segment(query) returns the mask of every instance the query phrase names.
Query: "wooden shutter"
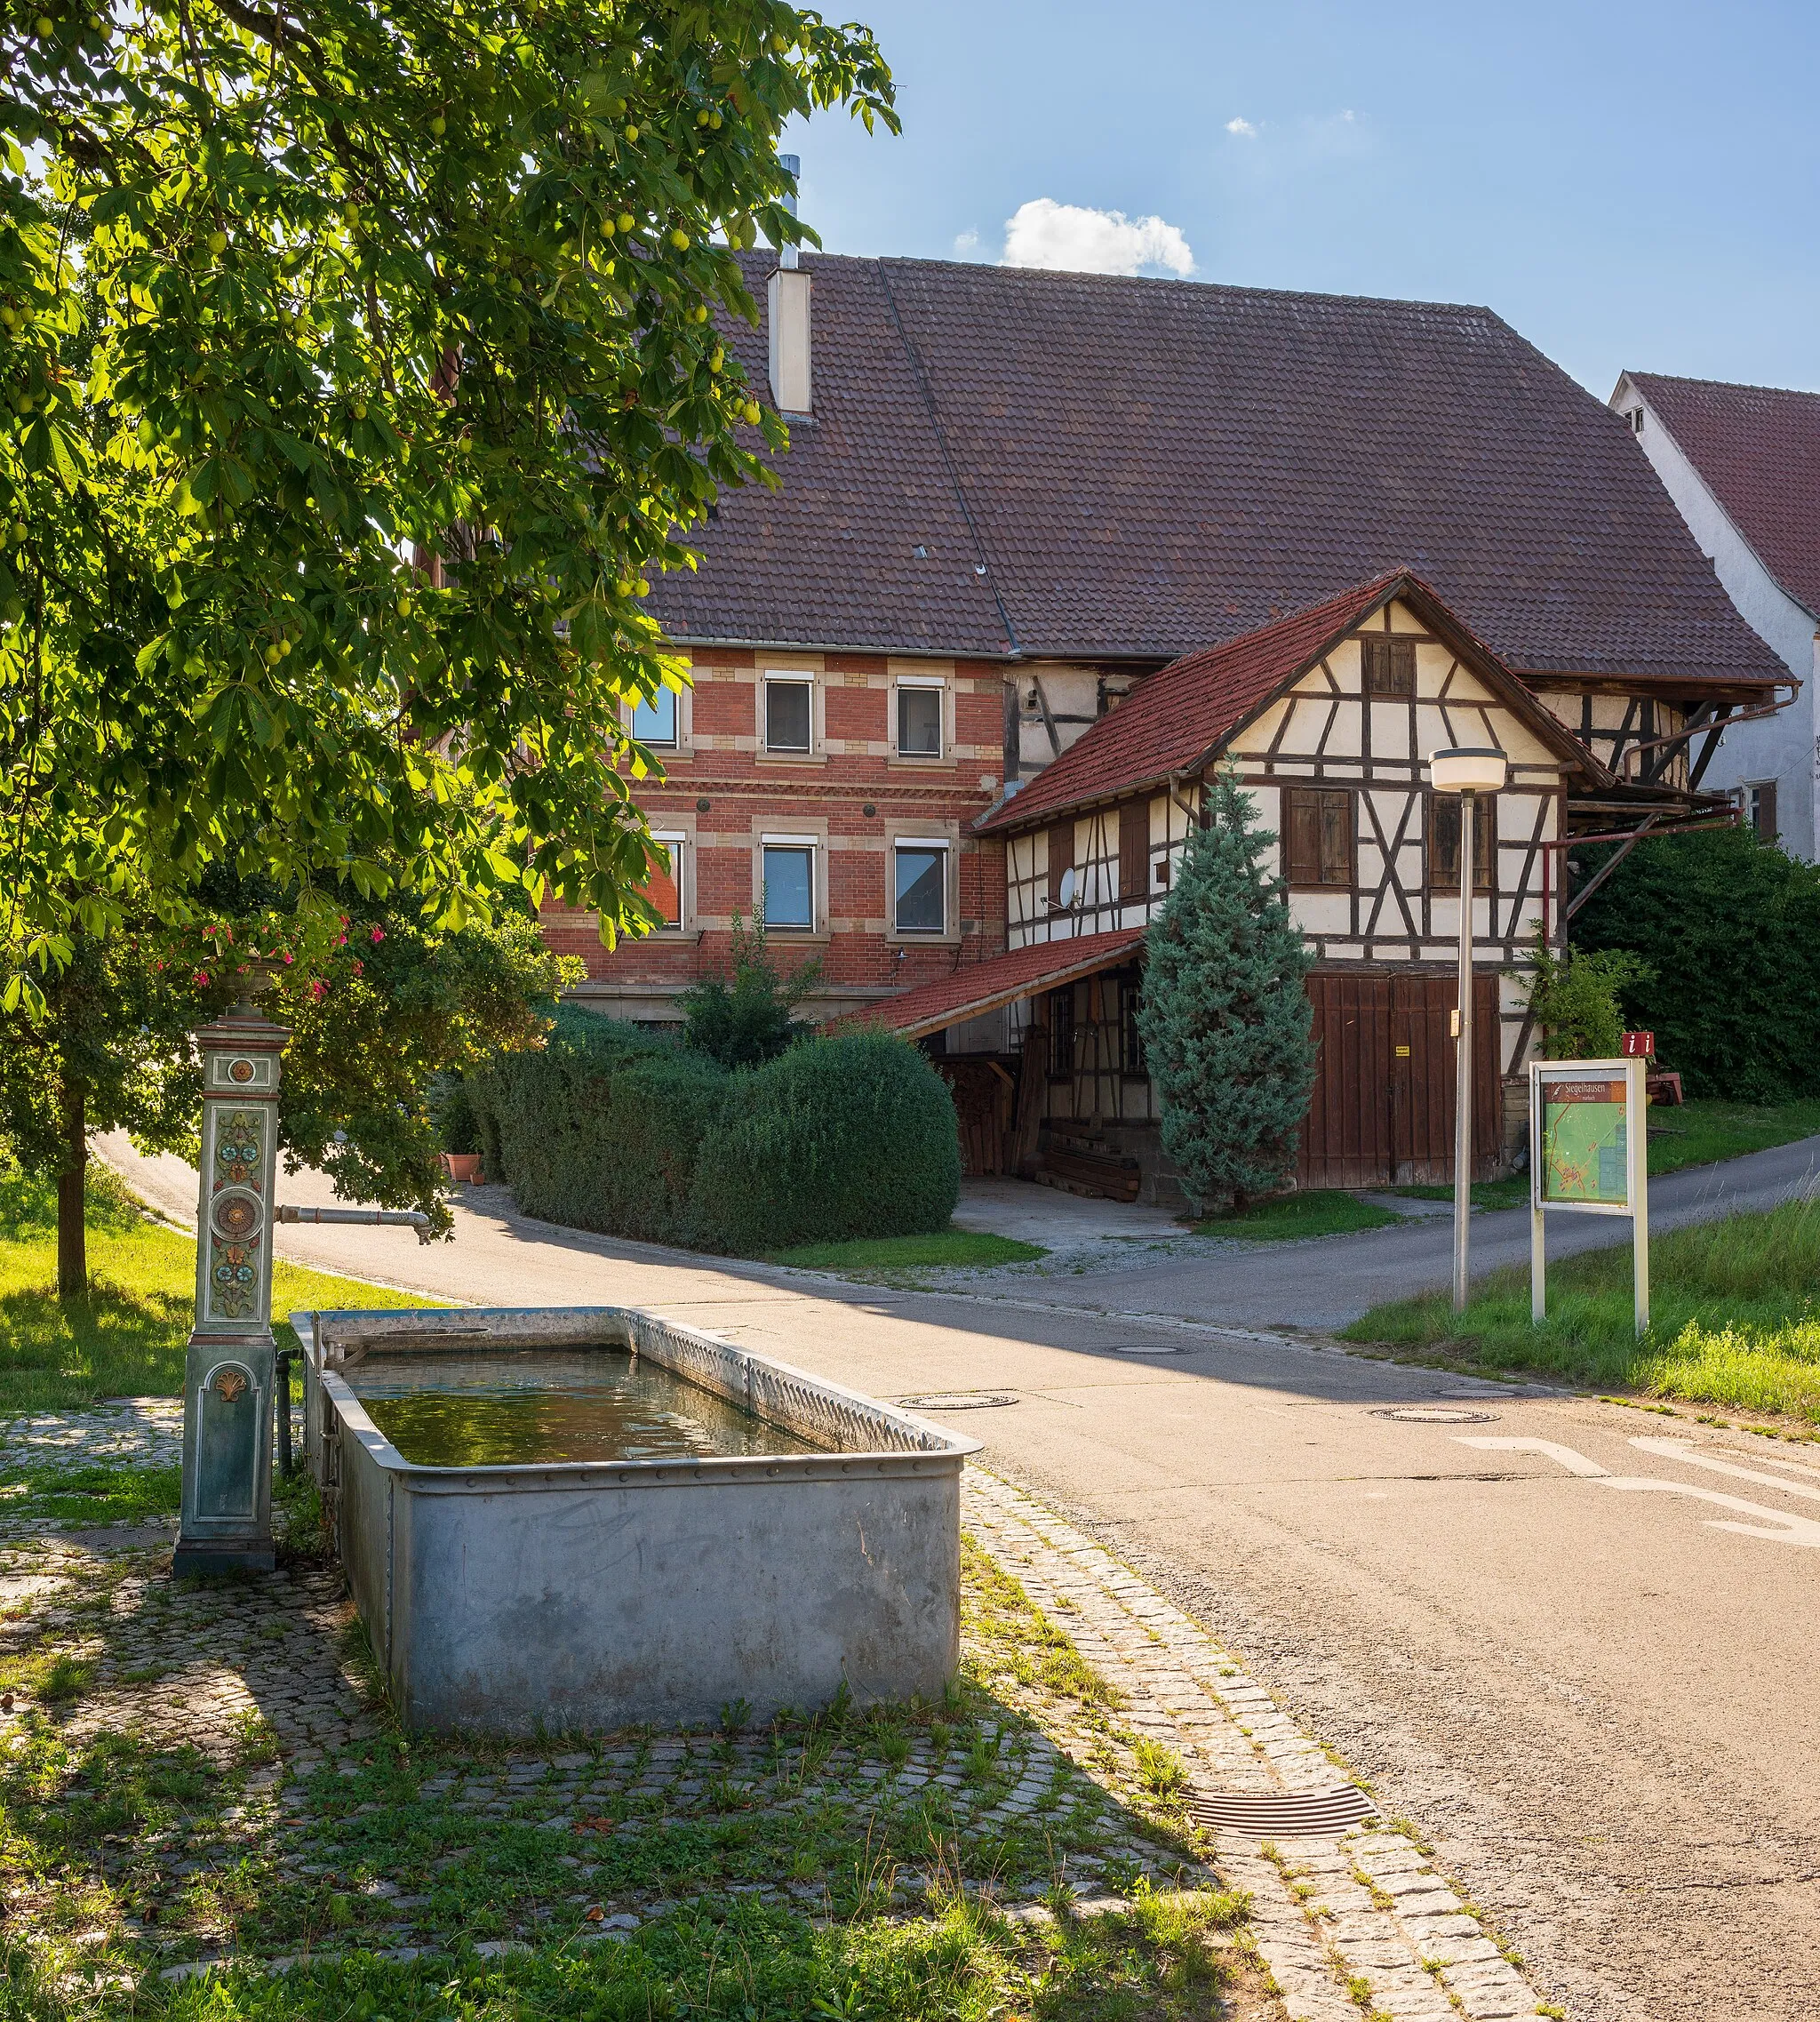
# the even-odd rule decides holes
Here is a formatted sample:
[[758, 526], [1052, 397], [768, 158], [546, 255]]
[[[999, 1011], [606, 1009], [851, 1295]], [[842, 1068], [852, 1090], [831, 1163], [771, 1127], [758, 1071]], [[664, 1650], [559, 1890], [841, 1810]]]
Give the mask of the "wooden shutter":
[[1048, 895], [1052, 907], [1061, 903], [1061, 883], [1064, 872], [1074, 867], [1074, 826], [1072, 820], [1052, 826], [1048, 832]]
[[1313, 885], [1321, 883], [1321, 837], [1320, 794], [1310, 789], [1285, 788], [1282, 798], [1284, 862], [1287, 879], [1293, 885]]
[[1779, 825], [1777, 811], [1777, 784], [1772, 781], [1760, 784], [1755, 788], [1754, 828], [1759, 838], [1766, 843], [1776, 844], [1779, 836]]
[[[1457, 891], [1459, 884], [1460, 797], [1452, 794], [1431, 794], [1428, 811], [1428, 877], [1432, 890]], [[1496, 859], [1496, 795], [1475, 795], [1474, 825], [1474, 891], [1489, 891], [1495, 889]]]
[[1320, 883], [1350, 887], [1353, 881], [1353, 796], [1349, 791], [1323, 791], [1319, 796], [1321, 807]]
[[1122, 901], [1141, 903], [1147, 899], [1150, 834], [1149, 803], [1145, 801], [1123, 803], [1119, 811], [1119, 886]]
[[1415, 640], [1383, 635], [1367, 635], [1362, 637], [1365, 693], [1371, 695], [1411, 698], [1415, 695]]

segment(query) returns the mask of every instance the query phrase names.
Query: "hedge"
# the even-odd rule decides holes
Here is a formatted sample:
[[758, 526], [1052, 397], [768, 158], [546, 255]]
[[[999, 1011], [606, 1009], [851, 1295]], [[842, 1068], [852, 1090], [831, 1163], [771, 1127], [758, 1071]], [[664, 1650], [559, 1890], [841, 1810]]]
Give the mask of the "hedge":
[[[1653, 971], [1650, 980], [1624, 988], [1623, 1003], [1633, 1024], [1655, 1031], [1661, 1065], [1682, 1073], [1687, 1094], [1770, 1104], [1820, 1093], [1820, 867], [1791, 857], [1744, 829], [1719, 829], [1642, 842], [1575, 918], [1570, 939], [1578, 947], [1623, 949], [1641, 957]], [[1605, 853], [1585, 851], [1586, 875], [1596, 870]]]
[[488, 1175], [513, 1185], [522, 1211], [569, 1227], [727, 1253], [754, 1254], [810, 1241], [933, 1232], [946, 1227], [957, 1199], [960, 1169], [956, 1123], [947, 1085], [914, 1048], [890, 1035], [869, 1032], [806, 1040], [758, 1069], [730, 1071], [672, 1040], [564, 1007], [544, 1051], [503, 1056], [467, 1082]]

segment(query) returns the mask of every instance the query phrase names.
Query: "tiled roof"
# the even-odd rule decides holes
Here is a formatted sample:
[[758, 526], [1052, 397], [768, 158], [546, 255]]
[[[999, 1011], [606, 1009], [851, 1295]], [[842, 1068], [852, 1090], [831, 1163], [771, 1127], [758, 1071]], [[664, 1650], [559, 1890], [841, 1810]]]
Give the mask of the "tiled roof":
[[[651, 605], [679, 636], [923, 651], [1164, 660], [1256, 628], [1401, 563], [1418, 571], [1507, 665], [1521, 671], [1766, 683], [1784, 670], [1738, 615], [1622, 422], [1488, 309], [935, 262], [812, 255], [815, 419], [794, 426], [780, 492], [728, 492], [700, 536], [703, 568], [661, 579]], [[760, 385], [765, 380], [765, 334], [738, 327], [726, 340]], [[761, 304], [768, 259], [742, 255]]]
[[1820, 617], [1820, 394], [1702, 380], [1632, 372], [1624, 375], [1638, 388], [1777, 583], [1811, 612]]
[[1109, 965], [1134, 953], [1146, 930], [1140, 926], [1114, 931], [1038, 943], [962, 968], [949, 975], [912, 989], [846, 1021], [879, 1022], [912, 1038], [938, 1031], [1045, 987], [1053, 987]]
[[1101, 802], [1202, 765], [1217, 744], [1393, 596], [1402, 600], [1497, 683], [1560, 755], [1596, 775], [1601, 771], [1588, 752], [1467, 632], [1427, 585], [1406, 571], [1398, 571], [1239, 638], [1176, 660], [1141, 683], [1015, 795], [999, 803], [975, 825], [981, 832], [1021, 827], [1056, 810]]

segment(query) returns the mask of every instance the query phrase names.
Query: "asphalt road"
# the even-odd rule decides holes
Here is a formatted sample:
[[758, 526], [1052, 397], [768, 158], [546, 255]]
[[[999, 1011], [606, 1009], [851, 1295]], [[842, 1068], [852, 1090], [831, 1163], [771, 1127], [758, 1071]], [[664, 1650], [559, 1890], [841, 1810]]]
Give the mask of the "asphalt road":
[[[1813, 1683], [1820, 1670], [1820, 1451], [1555, 1393], [1483, 1384], [1297, 1344], [1025, 1303], [881, 1291], [587, 1236], [518, 1219], [503, 1193], [475, 1191], [451, 1244], [419, 1249], [403, 1231], [284, 1228], [278, 1244], [295, 1259], [474, 1302], [640, 1304], [884, 1397], [990, 1388], [1017, 1401], [952, 1417], [986, 1442], [984, 1464], [1028, 1486], [1105, 1538], [1241, 1652], [1281, 1700], [1434, 1842], [1440, 1858], [1577, 2022], [1804, 2022], [1820, 2015], [1820, 1710]], [[1128, 1308], [1214, 1310], [1250, 1322], [1359, 1309], [1417, 1267], [1445, 1277], [1445, 1234], [1416, 1227], [1217, 1260], [1244, 1279], [1244, 1301], [1220, 1305], [1169, 1266], [1129, 1275]], [[1812, 1168], [1813, 1145], [1758, 1161], [1739, 1203], [1792, 1191]], [[139, 1170], [140, 1189], [180, 1216], [193, 1212], [195, 1177], [172, 1161]], [[1660, 1187], [1661, 1217], [1695, 1210], [1711, 1172]], [[1474, 1416], [1441, 1423], [1383, 1415], [1425, 1403]], [[327, 1198], [306, 1175], [281, 1187], [290, 1199]]]
[[[1290, 1244], [1224, 1244], [1213, 1254], [1174, 1260], [1158, 1258], [1127, 1271], [1094, 1271], [1090, 1276], [1018, 1280], [1016, 1297], [1059, 1305], [1197, 1319], [1229, 1326], [1325, 1330], [1345, 1325], [1377, 1304], [1451, 1284], [1452, 1219], [1441, 1216], [1355, 1235]], [[1820, 1138], [1812, 1138], [1720, 1164], [1693, 1168], [1650, 1182], [1649, 1220], [1653, 1235], [1733, 1211], [1767, 1209], [1820, 1187]], [[1476, 1213], [1470, 1223], [1472, 1270], [1475, 1277], [1502, 1266], [1529, 1263], [1529, 1211], [1524, 1208]], [[1547, 1216], [1547, 1251], [1551, 1259], [1632, 1240], [1629, 1219], [1553, 1211]]]

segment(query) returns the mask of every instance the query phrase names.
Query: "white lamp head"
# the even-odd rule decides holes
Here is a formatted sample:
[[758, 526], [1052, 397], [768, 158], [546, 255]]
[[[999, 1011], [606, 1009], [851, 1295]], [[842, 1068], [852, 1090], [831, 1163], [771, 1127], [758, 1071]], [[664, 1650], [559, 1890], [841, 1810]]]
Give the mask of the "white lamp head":
[[1437, 750], [1430, 754], [1429, 763], [1432, 784], [1438, 790], [1459, 793], [1471, 792], [1497, 793], [1505, 787], [1507, 771], [1507, 755], [1499, 749], [1485, 747], [1454, 747]]

